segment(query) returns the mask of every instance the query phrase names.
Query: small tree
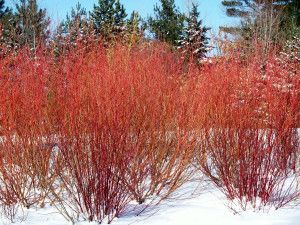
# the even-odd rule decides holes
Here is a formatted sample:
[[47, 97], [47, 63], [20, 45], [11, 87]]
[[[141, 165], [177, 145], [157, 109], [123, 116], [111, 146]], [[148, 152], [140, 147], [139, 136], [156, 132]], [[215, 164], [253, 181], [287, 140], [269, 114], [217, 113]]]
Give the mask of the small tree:
[[155, 36], [155, 38], [168, 43], [173, 46], [177, 46], [178, 45], [178, 41], [182, 35], [184, 25], [185, 17], [182, 13], [181, 14], [175, 5], [175, 1], [173, 0], [160, 0], [161, 6], [155, 5], [154, 10], [155, 16], [148, 19], [148, 23], [150, 30]]
[[202, 25], [202, 20], [199, 19], [199, 14], [198, 7], [197, 5], [193, 3], [192, 5], [192, 9], [189, 13], [189, 15], [187, 19], [187, 27], [186, 27], [183, 35], [183, 39], [179, 41], [180, 46], [179, 47], [187, 60], [193, 58], [195, 62], [199, 63], [202, 60], [206, 57], [206, 53], [210, 50], [209, 43], [209, 39], [207, 36], [207, 32], [211, 29]]

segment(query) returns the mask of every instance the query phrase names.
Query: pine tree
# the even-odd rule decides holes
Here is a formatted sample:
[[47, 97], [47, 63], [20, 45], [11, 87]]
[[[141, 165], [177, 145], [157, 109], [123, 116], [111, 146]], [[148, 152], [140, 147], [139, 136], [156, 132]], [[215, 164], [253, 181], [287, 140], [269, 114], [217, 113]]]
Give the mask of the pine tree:
[[94, 8], [91, 14], [91, 18], [93, 22], [95, 31], [97, 35], [101, 36], [104, 42], [108, 43], [113, 41], [121, 36], [125, 30], [126, 19], [127, 15], [124, 6], [117, 0], [99, 0], [98, 5], [94, 5]]
[[114, 31], [116, 34], [117, 35], [120, 33], [124, 32], [126, 28], [126, 19], [127, 15], [124, 6], [119, 2], [121, 1], [117, 0], [115, 4], [115, 8], [114, 25]]
[[249, 30], [249, 26], [258, 26], [258, 22], [267, 22], [258, 20], [267, 19], [262, 17], [267, 14], [271, 15], [278, 13], [283, 10], [286, 5], [291, 1], [289, 0], [222, 0], [222, 4], [225, 8], [227, 16], [232, 17], [239, 18], [241, 21], [241, 26], [235, 27], [220, 27], [221, 30], [228, 33], [237, 34], [245, 34], [245, 30]]
[[253, 49], [253, 40], [258, 41], [261, 46], [262, 55], [266, 55], [270, 49], [271, 46], [275, 43], [281, 42], [284, 38], [285, 33], [281, 32], [282, 16], [285, 8], [292, 0], [224, 0], [221, 4], [225, 7], [227, 16], [239, 18], [241, 22], [239, 26], [235, 27], [220, 27], [220, 30], [227, 33], [230, 33], [240, 38], [246, 51]]
[[183, 35], [183, 39], [179, 41], [180, 46], [179, 47], [187, 60], [191, 58], [193, 58], [196, 63], [200, 63], [202, 60], [206, 58], [206, 54], [209, 50], [210, 49], [209, 44], [209, 39], [207, 36], [207, 32], [211, 29], [202, 25], [202, 20], [198, 19], [200, 14], [198, 10], [198, 5], [197, 5], [193, 3], [192, 8], [187, 19], [187, 26]]
[[99, 0], [98, 5], [94, 5], [94, 8], [91, 14], [91, 16], [94, 26], [95, 30], [97, 34], [101, 34], [103, 37], [107, 37], [111, 34], [112, 30], [112, 26], [114, 19], [114, 6], [115, 0]]
[[178, 45], [178, 41], [183, 31], [185, 16], [179, 12], [180, 11], [176, 8], [175, 1], [173, 0], [160, 0], [161, 6], [155, 5], [154, 9], [155, 17], [150, 17], [148, 20], [148, 24], [150, 28], [150, 30], [155, 36], [155, 38], [168, 43], [171, 45], [176, 46]]
[[50, 21], [46, 14], [46, 9], [40, 9], [37, 4], [37, 0], [19, 0], [19, 3], [16, 4], [16, 9], [17, 11], [15, 15], [15, 26], [16, 26], [14, 38], [16, 43], [18, 46], [27, 45], [32, 49], [35, 50], [38, 43], [45, 43], [50, 34], [48, 29]]

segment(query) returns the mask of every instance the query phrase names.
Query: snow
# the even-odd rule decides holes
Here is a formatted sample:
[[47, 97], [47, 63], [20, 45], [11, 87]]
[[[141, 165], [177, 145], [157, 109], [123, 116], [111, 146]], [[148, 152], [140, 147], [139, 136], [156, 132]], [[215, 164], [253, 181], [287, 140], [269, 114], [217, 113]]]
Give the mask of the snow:
[[[176, 198], [165, 201], [161, 205], [149, 207], [145, 212], [138, 216], [135, 215], [138, 210], [125, 213], [119, 218], [114, 220], [111, 224], [118, 225], [196, 225], [200, 224], [207, 225], [290, 225], [298, 225], [300, 220], [300, 215], [299, 211], [300, 207], [289, 208], [285, 208], [277, 210], [272, 209], [267, 212], [259, 212], [249, 211], [235, 212], [228, 207], [228, 202], [222, 194], [214, 188], [208, 187], [195, 190], [195, 184], [191, 183], [178, 192]], [[48, 206], [42, 209], [34, 209], [24, 210], [24, 216], [18, 216], [14, 225], [70, 225], [71, 223], [66, 221], [63, 216], [56, 212], [54, 208]], [[2, 216], [0, 218], [0, 225], [7, 225], [12, 223]], [[98, 223], [80, 222], [75, 225], [95, 225]], [[132, 204], [132, 207], [139, 207]], [[190, 195], [194, 192], [193, 196]]]

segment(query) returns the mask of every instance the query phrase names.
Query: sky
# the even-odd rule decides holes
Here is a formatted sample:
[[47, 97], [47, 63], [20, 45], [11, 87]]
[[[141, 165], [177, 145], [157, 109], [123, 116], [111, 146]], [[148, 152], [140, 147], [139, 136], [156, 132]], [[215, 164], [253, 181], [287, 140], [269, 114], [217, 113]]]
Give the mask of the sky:
[[[203, 19], [203, 24], [206, 26], [211, 27], [213, 32], [217, 34], [219, 26], [228, 25], [231, 23], [236, 23], [237, 21], [227, 17], [221, 3], [222, 0], [175, 0], [176, 4], [181, 12], [187, 12], [192, 1], [198, 3], [199, 7], [200, 14], [200, 18]], [[96, 4], [99, 0], [37, 0], [40, 7], [46, 8], [50, 17], [52, 21], [52, 26], [56, 27], [55, 26], [64, 19], [66, 15], [78, 2], [89, 11], [92, 10], [94, 4]], [[155, 4], [159, 4], [159, 0], [119, 0], [125, 6], [127, 14], [130, 14], [134, 10], [138, 11], [143, 18], [147, 18], [149, 16], [153, 14], [153, 7]], [[11, 6], [15, 4], [16, 0], [5, 0]]]

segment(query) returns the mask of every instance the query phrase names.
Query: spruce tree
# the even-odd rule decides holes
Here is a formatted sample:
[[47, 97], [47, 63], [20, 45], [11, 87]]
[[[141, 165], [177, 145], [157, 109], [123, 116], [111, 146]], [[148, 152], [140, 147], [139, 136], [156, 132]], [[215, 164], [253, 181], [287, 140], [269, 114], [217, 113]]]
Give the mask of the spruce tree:
[[187, 25], [184, 30], [183, 39], [179, 41], [180, 47], [179, 45], [179, 49], [183, 51], [182, 52], [187, 60], [191, 59], [192, 58], [196, 63], [200, 63], [206, 57], [206, 53], [210, 50], [209, 43], [209, 39], [207, 36], [207, 32], [211, 29], [202, 25], [202, 20], [198, 19], [200, 14], [198, 10], [198, 5], [197, 5], [193, 3], [192, 8], [187, 19]]
[[19, 46], [28, 45], [32, 50], [36, 49], [37, 44], [46, 42], [49, 35], [49, 31], [48, 29], [50, 21], [46, 14], [46, 9], [40, 9], [37, 4], [37, 0], [19, 0], [19, 3], [16, 4], [15, 25], [16, 26], [15, 41]]
[[181, 13], [179, 11], [176, 7], [175, 2], [174, 0], [160, 0], [161, 6], [155, 5], [154, 10], [155, 16], [148, 19], [148, 23], [150, 30], [155, 36], [155, 38], [168, 43], [171, 45], [176, 46], [178, 45], [178, 41], [182, 34], [184, 25], [185, 16]]

